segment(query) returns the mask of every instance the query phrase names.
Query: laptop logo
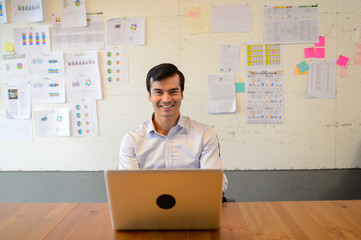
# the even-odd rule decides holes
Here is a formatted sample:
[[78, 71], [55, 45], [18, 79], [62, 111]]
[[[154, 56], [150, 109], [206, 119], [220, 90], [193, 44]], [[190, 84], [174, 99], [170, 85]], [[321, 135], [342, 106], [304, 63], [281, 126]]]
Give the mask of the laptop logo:
[[169, 209], [175, 206], [176, 202], [176, 201], [174, 197], [168, 194], [162, 194], [157, 198], [156, 202], [158, 206], [159, 207], [163, 209]]

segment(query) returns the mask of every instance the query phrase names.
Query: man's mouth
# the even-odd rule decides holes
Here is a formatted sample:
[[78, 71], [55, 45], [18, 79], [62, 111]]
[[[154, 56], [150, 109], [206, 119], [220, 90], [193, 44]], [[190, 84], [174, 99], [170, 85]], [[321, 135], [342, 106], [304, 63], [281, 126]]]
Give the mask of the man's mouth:
[[160, 105], [160, 107], [165, 108], [169, 108], [175, 106], [173, 105]]

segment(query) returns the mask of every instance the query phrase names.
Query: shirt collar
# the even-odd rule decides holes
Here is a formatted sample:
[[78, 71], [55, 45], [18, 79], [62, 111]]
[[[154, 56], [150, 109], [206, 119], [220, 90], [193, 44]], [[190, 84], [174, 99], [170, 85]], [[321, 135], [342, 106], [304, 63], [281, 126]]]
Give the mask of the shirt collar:
[[[176, 127], [180, 126], [179, 127], [185, 128], [187, 127], [185, 118], [180, 112], [180, 116], [176, 126]], [[153, 113], [148, 123], [147, 132], [148, 133], [153, 132], [151, 131], [156, 132], [154, 126], [153, 121], [152, 121], [154, 117], [154, 113]]]

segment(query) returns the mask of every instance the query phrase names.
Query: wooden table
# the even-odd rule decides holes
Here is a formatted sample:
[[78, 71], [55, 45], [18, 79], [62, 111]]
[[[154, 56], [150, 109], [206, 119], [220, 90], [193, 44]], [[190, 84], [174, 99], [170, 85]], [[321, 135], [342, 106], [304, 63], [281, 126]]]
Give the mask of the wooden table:
[[312, 201], [290, 202], [255, 202], [227, 203], [223, 204], [221, 228], [217, 230], [205, 231], [114, 231], [111, 226], [107, 203], [0, 203], [0, 239], [100, 239], [235, 239], [314, 239], [318, 240], [327, 239], [361, 239], [361, 199], [351, 201]]

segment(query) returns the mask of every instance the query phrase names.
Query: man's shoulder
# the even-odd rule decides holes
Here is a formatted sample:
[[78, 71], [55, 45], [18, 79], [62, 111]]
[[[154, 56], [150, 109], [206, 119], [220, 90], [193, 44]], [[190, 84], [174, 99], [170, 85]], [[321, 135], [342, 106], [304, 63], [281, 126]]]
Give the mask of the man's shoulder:
[[184, 123], [186, 127], [194, 128], [197, 129], [205, 131], [206, 130], [211, 129], [211, 127], [210, 126], [206, 124], [190, 118], [191, 117], [185, 116], [184, 117]]
[[132, 137], [142, 137], [146, 135], [148, 130], [149, 124], [149, 120], [147, 121], [145, 121], [133, 129], [127, 132], [128, 135]]

